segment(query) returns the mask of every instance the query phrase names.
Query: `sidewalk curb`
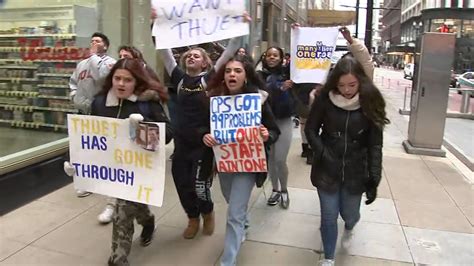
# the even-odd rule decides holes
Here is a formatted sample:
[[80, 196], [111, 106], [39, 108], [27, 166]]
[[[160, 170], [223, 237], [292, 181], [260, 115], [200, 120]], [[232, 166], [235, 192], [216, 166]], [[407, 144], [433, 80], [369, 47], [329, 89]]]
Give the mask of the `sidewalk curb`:
[[467, 167], [470, 169], [468, 170], [474, 171], [474, 162], [465, 154], [462, 151], [459, 147], [449, 141], [448, 139], [444, 138], [443, 141], [443, 146], [445, 146], [447, 150], [448, 150]]

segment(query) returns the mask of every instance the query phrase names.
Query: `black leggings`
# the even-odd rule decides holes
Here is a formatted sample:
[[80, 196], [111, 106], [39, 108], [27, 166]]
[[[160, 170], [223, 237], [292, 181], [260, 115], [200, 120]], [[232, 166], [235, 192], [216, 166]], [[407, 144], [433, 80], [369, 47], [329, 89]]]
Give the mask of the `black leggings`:
[[207, 214], [213, 211], [214, 205], [212, 201], [210, 189], [212, 185], [212, 174], [213, 162], [212, 149], [205, 148], [202, 153], [201, 159], [195, 160], [190, 159], [180, 153], [175, 153], [172, 162], [172, 172], [173, 178], [179, 197], [181, 203], [186, 213], [189, 218], [197, 218], [201, 214]]

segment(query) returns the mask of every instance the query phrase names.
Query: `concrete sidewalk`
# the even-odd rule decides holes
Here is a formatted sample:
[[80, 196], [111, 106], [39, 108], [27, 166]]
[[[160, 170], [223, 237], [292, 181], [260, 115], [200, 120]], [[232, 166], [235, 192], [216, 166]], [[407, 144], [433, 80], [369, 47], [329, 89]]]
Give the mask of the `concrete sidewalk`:
[[[386, 129], [384, 143], [383, 177], [379, 190], [379, 197], [371, 206], [362, 205], [362, 218], [351, 234], [338, 242], [336, 265], [404, 265], [425, 264], [448, 265], [472, 265], [474, 258], [474, 194], [472, 186], [450, 158], [438, 158], [405, 154], [401, 144], [406, 137], [408, 119], [398, 114], [399, 105], [393, 105], [390, 91], [382, 88], [388, 104], [387, 110], [392, 122]], [[76, 198], [73, 187], [69, 185], [18, 209], [0, 218], [0, 265], [105, 265], [110, 252], [111, 225], [100, 226], [95, 218], [105, 204], [105, 198], [97, 194], [83, 199]], [[299, 129], [294, 130], [294, 139], [288, 159], [290, 169], [289, 194], [291, 201], [290, 207], [287, 211], [278, 206], [270, 207], [265, 204], [271, 189], [268, 181], [265, 190], [255, 188], [252, 194], [250, 213], [251, 223], [247, 239], [242, 246], [237, 265], [315, 265], [321, 257], [322, 248], [319, 227], [320, 218], [318, 197], [309, 180], [310, 169], [299, 156], [300, 148]], [[143, 248], [135, 240], [130, 258], [131, 265], [217, 265], [223, 249], [225, 227], [226, 207], [217, 179], [213, 186], [216, 214], [216, 233], [212, 236], [199, 235], [193, 240], [184, 240], [180, 235], [188, 222], [178, 199], [170, 173], [167, 169], [164, 205], [160, 208], [152, 208], [157, 220], [157, 227], [154, 240], [150, 246]], [[135, 236], [136, 240], [141, 230], [137, 225]], [[171, 145], [166, 152], [171, 153]], [[342, 221], [339, 230], [343, 231]]]

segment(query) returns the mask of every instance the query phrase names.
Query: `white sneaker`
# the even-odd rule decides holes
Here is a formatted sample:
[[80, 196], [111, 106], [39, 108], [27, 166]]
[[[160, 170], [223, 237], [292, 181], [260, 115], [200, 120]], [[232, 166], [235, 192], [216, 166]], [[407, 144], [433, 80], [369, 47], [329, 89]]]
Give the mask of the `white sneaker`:
[[77, 197], [83, 198], [81, 197], [86, 197], [92, 194], [92, 193], [87, 191], [81, 190], [76, 190], [76, 193]]
[[111, 222], [113, 217], [114, 211], [114, 206], [107, 204], [103, 211], [97, 217], [99, 222], [103, 224], [107, 224]]
[[332, 259], [322, 259], [324, 260], [320, 260], [319, 263], [320, 266], [333, 266], [335, 265], [335, 261]]

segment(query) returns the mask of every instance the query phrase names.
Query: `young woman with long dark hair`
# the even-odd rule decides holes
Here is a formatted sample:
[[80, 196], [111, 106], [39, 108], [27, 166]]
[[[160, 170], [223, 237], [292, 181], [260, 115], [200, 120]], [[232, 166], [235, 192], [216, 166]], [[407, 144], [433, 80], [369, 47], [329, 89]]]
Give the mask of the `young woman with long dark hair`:
[[[119, 60], [111, 70], [104, 83], [103, 89], [94, 99], [91, 106], [91, 115], [123, 119], [130, 118], [130, 120], [143, 120], [153, 122], [162, 122], [166, 123], [166, 143], [170, 142], [173, 135], [173, 131], [161, 104], [157, 101], [140, 102], [138, 98], [141, 94], [148, 90], [152, 89], [158, 92], [162, 101], [167, 100], [167, 95], [165, 89], [158, 83], [152, 80], [148, 75], [140, 60], [124, 58]], [[150, 244], [154, 230], [154, 216], [150, 211], [147, 205], [117, 198], [115, 206], [115, 215], [113, 220], [112, 243], [112, 253], [108, 262], [109, 265], [128, 265], [128, 256], [131, 250], [132, 239], [134, 230], [134, 218], [143, 228], [140, 237], [140, 245], [145, 246]], [[148, 104], [148, 113], [145, 113], [144, 108], [140, 108], [140, 104]]]
[[348, 56], [339, 60], [328, 79], [316, 101], [313, 105], [307, 121], [305, 132], [314, 154], [311, 172], [311, 182], [317, 189], [320, 201], [321, 211], [321, 233], [325, 257], [321, 265], [334, 265], [334, 256], [338, 233], [337, 221], [339, 213], [345, 222], [345, 229], [348, 234], [360, 219], [360, 205], [362, 194], [366, 193], [366, 204], [371, 204], [376, 198], [377, 187], [381, 179], [383, 132], [384, 126], [390, 122], [386, 116], [384, 99], [380, 92], [364, 70], [361, 64], [354, 57]]
[[[235, 172], [237, 173], [218, 173], [222, 192], [226, 201], [229, 205], [227, 215], [224, 249], [221, 261], [221, 266], [230, 266], [236, 264], [236, 260], [241, 244], [245, 236], [245, 225], [247, 218], [247, 212], [250, 195], [254, 185], [262, 186], [267, 173]], [[270, 145], [276, 141], [280, 132], [276, 124], [269, 105], [266, 100], [267, 93], [263, 91], [264, 85], [257, 75], [253, 67], [253, 63], [245, 56], [236, 55], [225, 64], [216, 74], [209, 84], [208, 96], [215, 96], [234, 95], [248, 93], [255, 93], [260, 92], [262, 95], [262, 124], [260, 127], [260, 134], [264, 142], [265, 150], [267, 152]], [[217, 145], [217, 142], [211, 134], [208, 133], [203, 136], [203, 141], [206, 146], [211, 147]]]

